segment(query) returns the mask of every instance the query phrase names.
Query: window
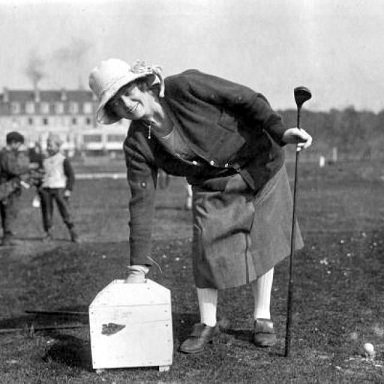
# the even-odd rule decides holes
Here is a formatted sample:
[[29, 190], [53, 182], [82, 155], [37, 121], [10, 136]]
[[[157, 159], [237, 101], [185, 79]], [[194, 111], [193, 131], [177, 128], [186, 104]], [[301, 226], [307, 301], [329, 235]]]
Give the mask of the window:
[[44, 114], [49, 114], [49, 107], [50, 107], [48, 102], [42, 102], [40, 105], [40, 112]]
[[32, 102], [27, 102], [25, 106], [26, 113], [31, 114], [33, 114], [35, 111], [35, 104]]
[[64, 104], [60, 102], [57, 102], [55, 105], [55, 110], [56, 114], [63, 114], [64, 112]]
[[84, 135], [83, 138], [84, 143], [89, 143], [96, 142], [101, 143], [102, 141], [102, 137], [101, 135], [93, 134], [94, 135], [90, 134], [92, 135]]
[[33, 122], [33, 118], [28, 118], [28, 123], [29, 125], [33, 125], [34, 121]]
[[76, 125], [77, 123], [77, 118], [72, 118], [72, 125]]
[[48, 125], [49, 121], [48, 122], [48, 118], [43, 118], [42, 122], [43, 120], [43, 125]]
[[11, 105], [11, 112], [16, 114], [19, 113], [20, 113], [20, 104], [17, 102], [12, 102]]
[[78, 103], [74, 102], [70, 102], [69, 105], [69, 112], [73, 114], [77, 114], [79, 111], [79, 107]]
[[125, 136], [124, 135], [114, 134], [110, 134], [108, 135], [107, 136], [107, 141], [110, 142], [123, 142], [125, 140]]
[[84, 102], [83, 108], [83, 112], [86, 114], [91, 114], [93, 112], [92, 107], [92, 103], [88, 102], [86, 102], [85, 104]]
[[91, 118], [86, 118], [86, 125], [91, 125], [92, 121]]

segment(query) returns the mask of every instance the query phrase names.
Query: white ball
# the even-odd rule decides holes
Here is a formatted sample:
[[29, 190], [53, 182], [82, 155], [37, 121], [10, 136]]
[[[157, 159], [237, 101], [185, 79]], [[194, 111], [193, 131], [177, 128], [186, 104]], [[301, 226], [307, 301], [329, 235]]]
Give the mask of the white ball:
[[374, 346], [370, 343], [365, 343], [364, 345], [364, 349], [366, 353], [370, 355], [374, 353]]

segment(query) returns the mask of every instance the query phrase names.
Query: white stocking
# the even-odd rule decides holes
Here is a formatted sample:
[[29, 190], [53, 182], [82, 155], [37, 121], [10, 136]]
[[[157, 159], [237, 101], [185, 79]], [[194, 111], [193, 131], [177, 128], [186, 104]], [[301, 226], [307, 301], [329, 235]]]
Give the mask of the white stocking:
[[259, 318], [270, 319], [270, 309], [271, 293], [273, 281], [274, 267], [267, 272], [256, 280], [251, 283], [252, 290], [254, 298], [254, 318], [255, 320]]
[[215, 326], [217, 321], [216, 316], [217, 312], [218, 290], [210, 288], [197, 288], [197, 293], [200, 312], [201, 323], [203, 323], [211, 327]]

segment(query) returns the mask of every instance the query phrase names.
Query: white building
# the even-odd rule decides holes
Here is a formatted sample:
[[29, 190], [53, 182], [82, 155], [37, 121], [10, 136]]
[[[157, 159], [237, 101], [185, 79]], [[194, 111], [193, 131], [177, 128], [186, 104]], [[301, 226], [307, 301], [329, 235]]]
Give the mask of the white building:
[[95, 113], [98, 104], [97, 100], [91, 91], [83, 90], [10, 90], [5, 87], [0, 97], [0, 144], [4, 146], [6, 134], [11, 131], [18, 131], [25, 136], [27, 144], [38, 142], [44, 148], [49, 133], [58, 134], [64, 142], [63, 149], [72, 154], [77, 151], [87, 153], [97, 153], [120, 152], [129, 124], [125, 121], [110, 125], [98, 125], [95, 120]]

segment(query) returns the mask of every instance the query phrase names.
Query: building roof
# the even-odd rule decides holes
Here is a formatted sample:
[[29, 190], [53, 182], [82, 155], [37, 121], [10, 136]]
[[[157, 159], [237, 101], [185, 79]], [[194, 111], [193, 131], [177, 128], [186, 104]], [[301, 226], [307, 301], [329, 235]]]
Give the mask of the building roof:
[[11, 107], [12, 103], [19, 103], [19, 110], [15, 113], [18, 115], [24, 115], [27, 111], [27, 104], [31, 102], [35, 104], [37, 107], [34, 113], [38, 114], [42, 112], [41, 107], [42, 103], [49, 103], [49, 111], [44, 110], [43, 114], [55, 114], [55, 103], [63, 103], [64, 108], [59, 114], [73, 114], [70, 107], [70, 103], [76, 103], [80, 105], [79, 113], [85, 112], [81, 109], [85, 103], [93, 103], [92, 111], [87, 110], [87, 114], [93, 114], [94, 110], [97, 106], [97, 99], [91, 91], [82, 89], [72, 90], [67, 90], [63, 89], [59, 90], [40, 90], [36, 91], [32, 90], [17, 90], [4, 88], [3, 92], [0, 96], [0, 116], [7, 116], [13, 114]]

